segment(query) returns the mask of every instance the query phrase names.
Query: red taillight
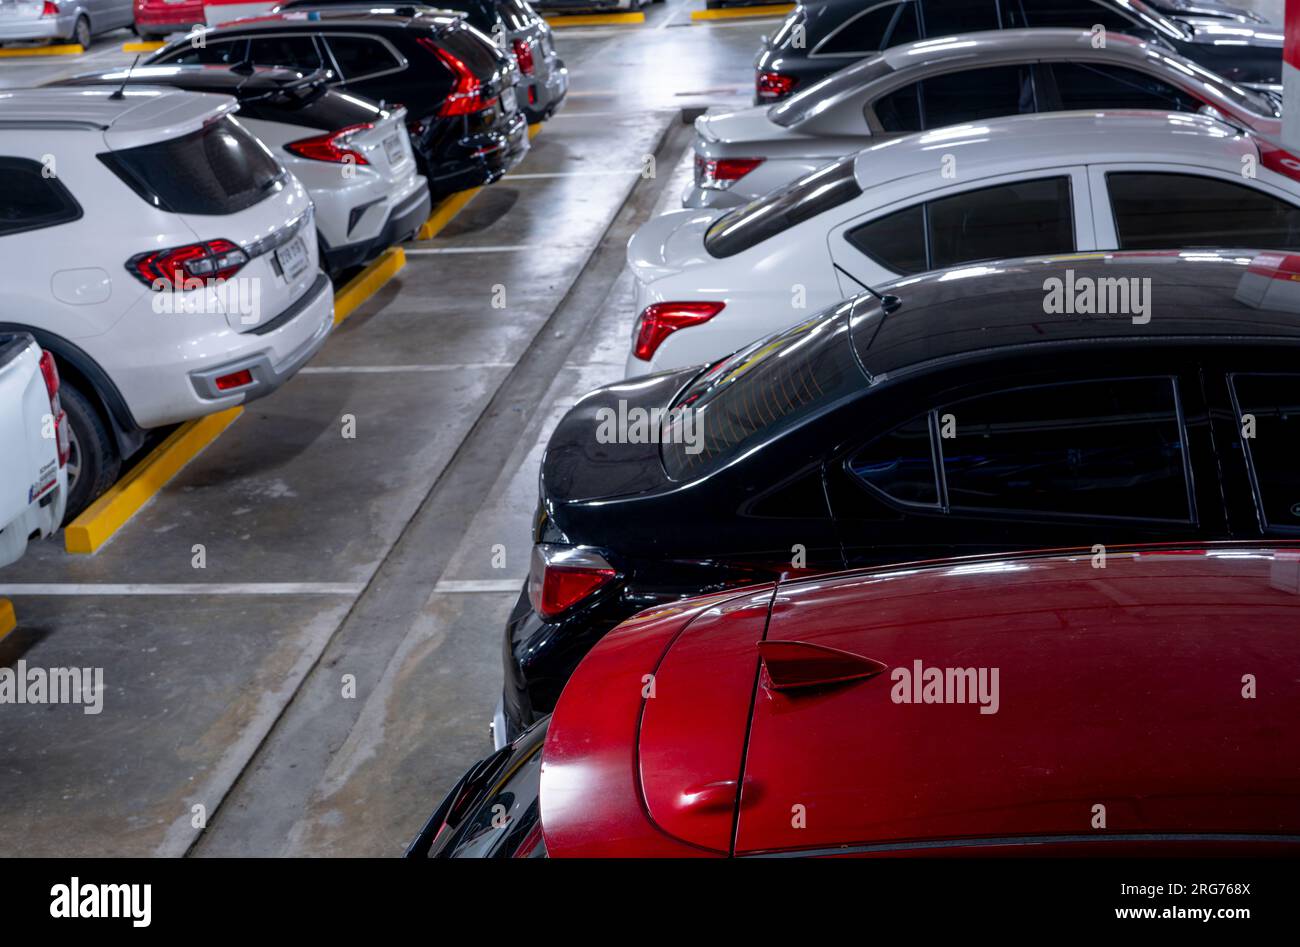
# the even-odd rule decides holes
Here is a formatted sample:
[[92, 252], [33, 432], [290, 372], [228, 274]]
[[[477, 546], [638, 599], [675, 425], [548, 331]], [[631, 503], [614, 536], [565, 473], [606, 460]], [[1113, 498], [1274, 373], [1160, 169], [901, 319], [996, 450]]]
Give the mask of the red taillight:
[[762, 72], [757, 75], [757, 96], [760, 101], [776, 101], [788, 95], [795, 85], [797, 81], [795, 77], [781, 75], [774, 72]]
[[453, 74], [455, 80], [452, 90], [439, 108], [439, 115], [445, 117], [473, 114], [489, 107], [495, 103], [495, 98], [485, 99], [483, 82], [469, 68], [463, 61], [448, 51], [439, 46], [430, 37], [420, 37], [417, 41], [436, 55], [439, 59]]
[[666, 302], [649, 305], [641, 313], [634, 353], [638, 359], [649, 361], [665, 339], [678, 329], [695, 325], [708, 321], [724, 308], [725, 304], [721, 302]]
[[59, 392], [61, 384], [56, 363], [51, 352], [43, 351], [39, 361], [39, 366], [45, 385], [51, 408], [51, 417], [53, 418], [59, 466], [65, 466], [70, 456], [70, 441], [67, 416], [61, 407]]
[[589, 549], [542, 544], [534, 546], [529, 579], [529, 598], [534, 609], [542, 618], [552, 618], [584, 599], [613, 578], [617, 572], [603, 556]]
[[248, 262], [248, 256], [240, 247], [228, 240], [219, 239], [137, 255], [127, 262], [128, 269], [151, 288], [182, 290], [198, 288], [231, 277]]
[[762, 164], [765, 159], [759, 158], [741, 158], [707, 159], [702, 156], [697, 155], [695, 159], [695, 174], [697, 186], [722, 190], [727, 188]]
[[220, 392], [242, 387], [253, 383], [253, 377], [250, 370], [247, 369], [217, 377], [214, 381], [215, 386]]
[[356, 165], [369, 165], [368, 161], [362, 153], [347, 147], [349, 139], [357, 133], [372, 129], [373, 125], [369, 123], [360, 123], [318, 136], [298, 140], [285, 145], [286, 149], [301, 157], [314, 160], [338, 163], [352, 163]]
[[59, 6], [51, 0], [45, 0], [40, 16], [45, 17], [58, 16], [60, 12]]
[[532, 75], [534, 71], [534, 61], [531, 45], [527, 40], [515, 39], [511, 42], [517, 63], [521, 72], [526, 75]]

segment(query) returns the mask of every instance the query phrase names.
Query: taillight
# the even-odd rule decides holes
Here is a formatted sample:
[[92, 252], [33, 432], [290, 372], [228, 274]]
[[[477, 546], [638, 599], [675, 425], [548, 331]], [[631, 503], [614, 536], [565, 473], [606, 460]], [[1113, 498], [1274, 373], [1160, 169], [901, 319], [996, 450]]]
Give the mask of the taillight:
[[757, 75], [757, 96], [760, 102], [780, 100], [789, 94], [797, 82], [796, 77], [783, 75], [773, 72], [762, 72]]
[[42, 17], [47, 17], [58, 16], [60, 12], [60, 9], [58, 5], [50, 0], [45, 0], [41, 14]]
[[252, 384], [254, 380], [250, 369], [244, 369], [239, 371], [218, 377], [213, 381], [218, 391], [226, 391]]
[[474, 114], [495, 104], [496, 98], [484, 99], [484, 83], [469, 68], [465, 63], [453, 54], [439, 46], [430, 37], [421, 37], [416, 41], [435, 54], [438, 58], [453, 74], [455, 80], [452, 90], [440, 107], [438, 115], [445, 117]]
[[534, 62], [532, 49], [529, 41], [522, 39], [513, 39], [512, 44], [515, 57], [520, 70], [524, 75], [532, 75], [534, 71]]
[[359, 123], [325, 134], [291, 142], [285, 145], [286, 149], [301, 157], [314, 160], [338, 163], [352, 163], [356, 165], [369, 165], [368, 161], [363, 154], [347, 146], [352, 136], [375, 127], [370, 123]]
[[43, 351], [39, 361], [39, 366], [45, 385], [51, 408], [57, 447], [58, 462], [61, 467], [66, 465], [70, 455], [70, 441], [67, 416], [61, 407], [61, 400], [59, 396], [60, 380], [56, 364], [51, 352]]
[[696, 184], [703, 188], [725, 190], [763, 163], [763, 158], [743, 158], [707, 159], [702, 156], [697, 155], [695, 159], [695, 170]]
[[231, 277], [249, 261], [244, 250], [228, 240], [218, 239], [184, 246], [140, 254], [127, 261], [127, 268], [143, 282], [152, 288], [180, 290], [190, 290]]
[[682, 328], [700, 324], [709, 320], [724, 308], [725, 304], [721, 302], [663, 302], [647, 306], [641, 313], [634, 354], [638, 359], [649, 361], [662, 343], [670, 334]]
[[592, 550], [580, 547], [568, 547], [549, 544], [536, 544], [533, 550], [528, 587], [530, 601], [535, 611], [543, 618], [555, 617], [587, 597], [615, 577], [616, 571], [605, 558]]

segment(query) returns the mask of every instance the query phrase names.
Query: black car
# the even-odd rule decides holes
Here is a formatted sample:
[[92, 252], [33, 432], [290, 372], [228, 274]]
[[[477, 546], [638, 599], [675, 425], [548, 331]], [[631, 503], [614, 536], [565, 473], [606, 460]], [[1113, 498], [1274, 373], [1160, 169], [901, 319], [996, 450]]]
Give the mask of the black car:
[[[885, 298], [863, 294], [705, 369], [695, 368], [632, 379], [588, 393], [560, 420], [543, 457], [532, 574], [509, 619], [504, 640], [505, 689], [494, 727], [497, 745], [551, 709], [578, 660], [615, 624], [646, 608], [793, 573], [1038, 548], [1300, 535], [1300, 474], [1292, 449], [1300, 429], [1300, 284], [1287, 279], [1300, 257], [1208, 250], [1176, 255], [1134, 252], [1009, 261], [900, 279]], [[1048, 313], [1056, 279], [1072, 300], [1085, 284], [1102, 293], [1146, 293], [1146, 316]]]
[[495, 181], [521, 160], [528, 149], [527, 122], [516, 101], [514, 65], [491, 41], [456, 14], [416, 12], [412, 14], [341, 10], [314, 12], [308, 16], [278, 14], [230, 24], [177, 39], [150, 57], [146, 64], [280, 65], [306, 71], [326, 69], [334, 74], [333, 86], [387, 105], [404, 105], [409, 113], [408, 127], [421, 172], [427, 177], [434, 198]]
[[[1142, 0], [890, 0], [870, 4], [857, 0], [810, 0], [797, 5], [761, 49], [756, 60], [756, 104], [773, 103], [829, 74], [883, 49], [919, 40], [986, 30], [1044, 27], [1091, 29], [1098, 25], [1111, 32], [1123, 33], [1164, 45], [1232, 81], [1263, 91], [1281, 93], [1282, 29], [1244, 19], [1188, 13], [1166, 14]], [[1176, 5], [1165, 0], [1165, 8]]]

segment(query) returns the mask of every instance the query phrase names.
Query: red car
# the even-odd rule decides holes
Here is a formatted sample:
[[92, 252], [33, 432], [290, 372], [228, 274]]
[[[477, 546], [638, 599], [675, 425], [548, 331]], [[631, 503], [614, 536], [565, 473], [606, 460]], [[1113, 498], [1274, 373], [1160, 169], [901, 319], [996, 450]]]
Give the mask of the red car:
[[551, 717], [472, 769], [441, 805], [408, 852], [414, 856], [984, 855], [1300, 854], [1300, 758], [1292, 740], [1300, 715], [1300, 546], [1213, 545], [1063, 551], [967, 558], [809, 578], [695, 599], [642, 614], [617, 627], [581, 662]]
[[205, 24], [204, 0], [134, 0], [134, 19], [137, 32], [142, 39], [159, 39], [171, 33], [189, 31], [192, 27]]

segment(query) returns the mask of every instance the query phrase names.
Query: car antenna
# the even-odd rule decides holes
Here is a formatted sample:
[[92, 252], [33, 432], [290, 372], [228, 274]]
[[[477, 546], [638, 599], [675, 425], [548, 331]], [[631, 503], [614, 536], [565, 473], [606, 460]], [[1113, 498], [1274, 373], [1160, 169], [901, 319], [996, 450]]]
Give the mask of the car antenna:
[[876, 298], [881, 304], [884, 315], [888, 315], [900, 308], [902, 304], [902, 300], [894, 294], [882, 294], [868, 285], [854, 278], [836, 264], [833, 264], [834, 268], [865, 289], [867, 293]]
[[124, 98], [124, 90], [130, 78], [132, 72], [138, 63], [141, 55], [137, 53], [132, 63], [118, 88], [108, 97], [111, 100], [119, 100]]

